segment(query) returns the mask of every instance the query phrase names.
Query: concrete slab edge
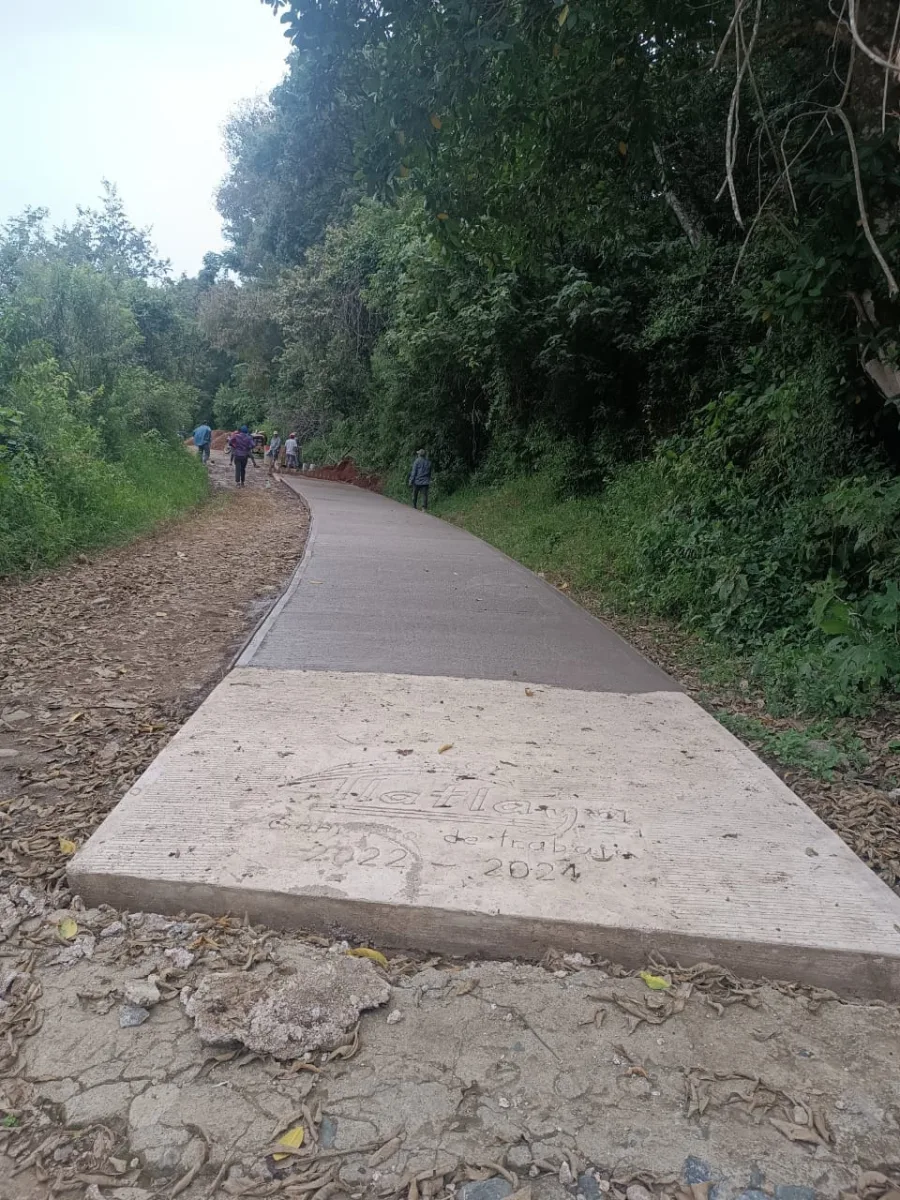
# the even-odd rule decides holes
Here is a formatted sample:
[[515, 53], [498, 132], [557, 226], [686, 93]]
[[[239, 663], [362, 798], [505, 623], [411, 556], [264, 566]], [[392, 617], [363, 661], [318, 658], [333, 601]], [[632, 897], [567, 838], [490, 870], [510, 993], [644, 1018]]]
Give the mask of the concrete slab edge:
[[309, 517], [304, 552], [286, 587], [278, 599], [261, 618], [243, 645], [229, 665], [228, 671], [238, 667], [252, 667], [252, 659], [268, 634], [272, 626], [298, 588], [311, 555], [316, 536], [316, 522], [312, 507], [302, 493], [280, 480], [282, 484], [295, 496], [306, 509]]
[[468, 958], [541, 960], [548, 950], [590, 954], [635, 970], [647, 965], [652, 954], [685, 967], [706, 963], [723, 966], [740, 978], [777, 980], [828, 989], [845, 998], [896, 1000], [900, 997], [900, 958], [863, 952], [796, 946], [632, 928], [592, 927], [545, 919], [523, 920], [521, 916], [452, 911], [433, 907], [403, 906], [319, 896], [285, 894], [256, 889], [169, 881], [78, 869], [77, 859], [68, 871], [70, 885], [88, 906], [107, 904], [127, 910], [135, 908], [135, 895], [140, 895], [142, 908], [173, 916], [186, 912], [202, 912], [216, 916], [230, 914], [276, 929], [301, 929], [328, 937], [366, 942], [384, 949], [415, 950]]

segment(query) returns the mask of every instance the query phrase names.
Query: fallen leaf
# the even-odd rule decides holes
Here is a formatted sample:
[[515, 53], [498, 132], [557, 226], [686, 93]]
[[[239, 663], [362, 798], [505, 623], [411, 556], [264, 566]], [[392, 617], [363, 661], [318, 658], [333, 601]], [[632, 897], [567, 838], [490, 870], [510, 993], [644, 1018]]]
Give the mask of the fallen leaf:
[[647, 987], [653, 991], [661, 991], [671, 988], [671, 983], [663, 977], [647, 971], [642, 971], [639, 976], [645, 983]]
[[569, 4], [567, 3], [562, 8], [557, 18], [558, 24], [561, 28], [565, 23], [569, 14]]
[[769, 1117], [770, 1124], [771, 1124], [793, 1142], [799, 1142], [816, 1145], [823, 1144], [822, 1140], [816, 1132], [808, 1127], [795, 1124], [777, 1118]]
[[61, 853], [65, 855], [71, 855], [75, 853], [77, 849], [77, 844], [67, 838], [59, 837], [59, 848]]
[[354, 957], [365, 958], [375, 962], [387, 970], [389, 964], [385, 956], [379, 951], [366, 947], [357, 947], [348, 950], [347, 955]]
[[534, 697], [535, 693], [533, 689], [525, 687], [525, 695], [528, 697]]
[[431, 125], [438, 132], [442, 127], [442, 121], [439, 115], [435, 113], [431, 113], [429, 118]]
[[65, 940], [71, 940], [78, 934], [78, 926], [76, 921], [71, 918], [64, 918], [59, 923], [58, 928], [59, 936]]
[[[282, 1137], [278, 1139], [277, 1145], [285, 1146], [290, 1149], [297, 1149], [302, 1146], [304, 1139], [304, 1130], [302, 1125], [297, 1125], [288, 1130]], [[282, 1161], [290, 1157], [288, 1154], [272, 1153], [272, 1159], [277, 1162]]]
[[452, 749], [454, 745], [453, 743], [448, 743], [441, 746], [438, 751], [439, 754], [443, 754], [448, 751]]
[[437, 219], [441, 221], [445, 221], [449, 219], [449, 214], [443, 211], [437, 213]]
[[368, 1164], [369, 1168], [377, 1166], [385, 1162], [396, 1154], [401, 1145], [401, 1137], [394, 1137], [370, 1155]]
[[624, 158], [627, 154], [628, 150], [627, 145], [623, 140], [618, 143], [618, 148], [619, 154]]

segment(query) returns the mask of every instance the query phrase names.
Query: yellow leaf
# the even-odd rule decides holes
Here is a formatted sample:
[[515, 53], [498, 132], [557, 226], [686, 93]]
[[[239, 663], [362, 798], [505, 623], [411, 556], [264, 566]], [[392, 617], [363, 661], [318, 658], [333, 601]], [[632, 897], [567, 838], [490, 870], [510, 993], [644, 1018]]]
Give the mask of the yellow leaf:
[[449, 214], [445, 212], [438, 212], [437, 215], [437, 219], [441, 221], [445, 221], [449, 219]]
[[771, 311], [767, 309], [762, 312], [761, 319], [765, 322], [770, 321], [771, 317]]
[[384, 968], [388, 968], [388, 961], [382, 953], [376, 950], [366, 947], [356, 947], [347, 951], [347, 954], [354, 957], [365, 958], [377, 963]]
[[621, 140], [618, 144], [618, 150], [621, 156], [626, 157], [628, 150], [627, 143]]
[[442, 754], [452, 749], [454, 744], [450, 743], [448, 744], [444, 744], [439, 748], [438, 753]]
[[642, 971], [639, 976], [650, 990], [657, 991], [665, 990], [671, 987], [671, 983], [663, 977], [652, 973], [648, 971]]
[[85, 715], [83, 711], [79, 711], [70, 716], [68, 723], [73, 723], [79, 720]]
[[431, 124], [434, 129], [438, 131], [442, 128], [442, 121], [439, 115], [432, 113], [429, 118]]
[[59, 923], [58, 928], [59, 936], [65, 940], [71, 940], [78, 934], [78, 926], [75, 920], [71, 918], [64, 918]]
[[561, 10], [557, 18], [558, 24], [561, 28], [565, 23], [569, 13], [569, 4], [565, 4]]
[[535, 693], [532, 688], [525, 687], [525, 695], [528, 697], [534, 697]]
[[59, 848], [61, 853], [65, 855], [71, 855], [75, 853], [77, 849], [77, 844], [67, 838], [59, 837]]
[[[293, 1127], [289, 1130], [278, 1140], [277, 1144], [282, 1145], [290, 1149], [298, 1149], [302, 1146], [304, 1138], [304, 1131], [303, 1126], [299, 1125]], [[290, 1156], [286, 1154], [281, 1154], [276, 1152], [272, 1154], [272, 1159], [276, 1162], [282, 1161]]]

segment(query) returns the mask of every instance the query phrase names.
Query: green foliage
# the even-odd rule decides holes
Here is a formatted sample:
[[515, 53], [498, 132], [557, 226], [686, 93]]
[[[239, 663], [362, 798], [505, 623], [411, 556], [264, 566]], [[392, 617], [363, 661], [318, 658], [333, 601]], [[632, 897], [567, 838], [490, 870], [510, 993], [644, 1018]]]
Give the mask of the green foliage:
[[[202, 501], [209, 489], [205, 470], [178, 442], [163, 440], [155, 431], [129, 438], [115, 463], [101, 457], [100, 437], [69, 408], [66, 381], [52, 364], [42, 363], [16, 382], [15, 395], [21, 410], [0, 410], [0, 576], [53, 565], [71, 554], [100, 545], [124, 541]], [[26, 442], [11, 450], [8, 441], [10, 428], [29, 430]]]
[[[899, 684], [896, 581], [900, 576], [900, 433], [889, 383], [900, 359], [897, 299], [865, 229], [889, 265], [900, 253], [900, 183], [893, 127], [882, 126], [883, 76], [824, 25], [819, 0], [765, 6], [740, 102], [733, 102], [735, 44], [750, 44], [749, 18], [727, 3], [693, 6], [681, 0], [538, 0], [482, 5], [450, 0], [437, 7], [414, 0], [271, 0], [295, 49], [288, 76], [268, 101], [237, 114], [227, 134], [232, 167], [219, 198], [232, 244], [222, 260], [243, 275], [243, 286], [213, 282], [203, 310], [209, 338], [238, 365], [221, 411], [243, 412], [237, 397], [254, 397], [260, 415], [301, 432], [306, 457], [322, 462], [351, 454], [401, 495], [412, 450], [424, 443], [437, 467], [435, 493], [514, 555], [623, 605], [677, 619], [732, 659], [749, 662], [772, 703], [787, 711], [838, 713], [862, 709]], [[722, 190], [722, 158], [733, 167]], [[26, 220], [17, 236], [36, 236]]]
[[757, 719], [743, 714], [718, 713], [718, 718], [725, 727], [756, 750], [787, 767], [799, 768], [819, 778], [831, 780], [836, 772], [861, 771], [867, 766], [868, 759], [863, 742], [858, 737], [827, 722], [814, 723], [804, 728], [773, 729]]
[[177, 438], [211, 402], [210, 385], [221, 381], [221, 363], [199, 335], [196, 318], [200, 286], [185, 280], [173, 285], [162, 279], [167, 266], [156, 257], [146, 232], [130, 225], [115, 190], [108, 185], [100, 210], [81, 209], [74, 225], [47, 232], [45, 211], [32, 209], [0, 229], [0, 575], [48, 566], [79, 550], [131, 537], [204, 498], [208, 489], [206, 472]]

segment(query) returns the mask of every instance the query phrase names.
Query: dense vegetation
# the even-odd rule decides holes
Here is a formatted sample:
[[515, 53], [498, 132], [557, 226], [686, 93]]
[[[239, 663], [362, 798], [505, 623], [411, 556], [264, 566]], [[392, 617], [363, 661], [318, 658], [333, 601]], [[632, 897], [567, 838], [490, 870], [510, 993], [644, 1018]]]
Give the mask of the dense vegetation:
[[206, 474], [180, 444], [177, 433], [190, 424], [231, 370], [231, 363], [206, 345], [195, 316], [204, 291], [202, 280], [169, 281], [167, 264], [157, 258], [146, 231], [136, 229], [128, 220], [114, 188], [107, 185], [100, 209], [81, 209], [74, 224], [49, 231], [44, 210], [30, 210], [0, 228], [0, 575], [53, 563], [77, 550], [128, 537], [200, 500], [207, 493]]
[[897, 31], [886, 7], [849, 0], [839, 17], [823, 0], [707, 0], [443, 0], [270, 0], [294, 46], [289, 73], [267, 102], [246, 106], [228, 126], [231, 169], [219, 196], [232, 248], [218, 265], [240, 273], [244, 287], [216, 282], [204, 311], [206, 333], [240, 364], [217, 402], [220, 420], [251, 417], [299, 427], [310, 458], [352, 456], [398, 483], [417, 444], [429, 446], [441, 488], [462, 520], [492, 510], [491, 537], [527, 525], [528, 560], [573, 570], [630, 604], [684, 621], [753, 663], [771, 698], [794, 710], [840, 712], [862, 707], [900, 681], [900, 540], [896, 264], [900, 238], [897, 73], [884, 65], [896, 52]]
[[171, 281], [143, 232], [130, 226], [114, 193], [70, 227], [48, 233], [42, 213], [25, 213], [0, 234], [0, 571], [19, 570], [134, 529], [201, 493], [202, 478], [171, 438], [201, 414], [220, 427], [248, 421], [299, 429], [308, 460], [352, 456], [399, 488], [413, 449], [428, 446], [448, 510], [537, 565], [599, 589], [616, 604], [677, 619], [751, 667], [772, 701], [791, 711], [838, 713], [862, 709], [900, 683], [900, 369], [896, 267], [900, 238], [898, 27], [887, 7], [848, 0], [839, 13], [822, 0], [442, 0], [267, 0], [294, 47], [286, 77], [265, 101], [244, 105], [226, 129], [231, 167], [218, 197], [230, 245], [192, 280]]

